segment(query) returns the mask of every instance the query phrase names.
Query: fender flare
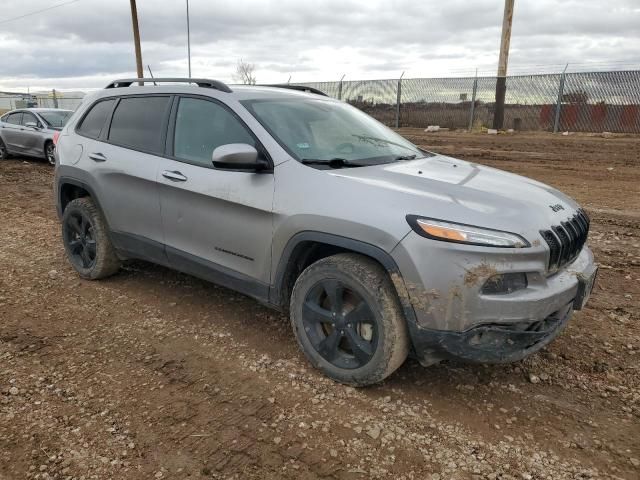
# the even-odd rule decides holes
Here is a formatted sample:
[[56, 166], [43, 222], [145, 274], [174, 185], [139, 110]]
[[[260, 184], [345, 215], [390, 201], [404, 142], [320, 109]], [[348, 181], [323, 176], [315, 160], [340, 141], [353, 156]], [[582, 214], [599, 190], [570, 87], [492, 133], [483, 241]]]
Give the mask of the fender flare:
[[269, 294], [270, 303], [284, 307], [282, 297], [285, 279], [295, 249], [300, 243], [309, 241], [337, 247], [367, 256], [379, 262], [388, 273], [396, 290], [407, 321], [411, 324], [416, 322], [416, 316], [412, 306], [406, 286], [396, 262], [388, 252], [376, 246], [363, 241], [337, 235], [315, 231], [304, 231], [296, 234], [289, 239], [281, 254]]
[[63, 212], [62, 205], [62, 187], [66, 184], [70, 184], [83, 189], [87, 191], [107, 224], [108, 231], [110, 232], [109, 223], [100, 204], [99, 198], [95, 193], [94, 189], [86, 183], [71, 177], [62, 176], [57, 179], [56, 192], [56, 208], [59, 219], [62, 219]]

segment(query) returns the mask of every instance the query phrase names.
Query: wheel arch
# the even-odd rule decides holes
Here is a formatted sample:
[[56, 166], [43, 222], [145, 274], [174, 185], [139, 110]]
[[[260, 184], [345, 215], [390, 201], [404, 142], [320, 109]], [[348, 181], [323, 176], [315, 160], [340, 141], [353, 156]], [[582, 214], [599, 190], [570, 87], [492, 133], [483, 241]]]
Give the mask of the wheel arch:
[[71, 177], [60, 177], [57, 182], [57, 190], [56, 207], [59, 218], [62, 218], [65, 209], [69, 202], [75, 199], [87, 196], [90, 197], [102, 215], [108, 227], [108, 221], [100, 204], [99, 199], [92, 187], [86, 183]]
[[42, 154], [43, 154], [45, 159], [47, 159], [47, 148], [49, 144], [53, 144], [53, 139], [51, 138], [45, 138], [42, 144]]
[[315, 231], [305, 231], [296, 234], [288, 241], [283, 251], [278, 264], [269, 294], [271, 304], [277, 305], [286, 310], [295, 281], [305, 268], [320, 259], [339, 253], [357, 253], [370, 258], [380, 264], [390, 276], [407, 321], [415, 323], [415, 313], [409, 299], [408, 291], [396, 262], [389, 253], [374, 245], [356, 239]]

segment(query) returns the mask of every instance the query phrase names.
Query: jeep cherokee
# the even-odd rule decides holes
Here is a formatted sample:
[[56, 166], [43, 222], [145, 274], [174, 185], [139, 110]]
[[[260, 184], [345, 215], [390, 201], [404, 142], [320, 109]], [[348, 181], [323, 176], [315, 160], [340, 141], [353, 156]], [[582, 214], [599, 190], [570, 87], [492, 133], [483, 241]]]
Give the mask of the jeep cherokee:
[[514, 362], [540, 349], [558, 335], [574, 312], [585, 306], [597, 272], [587, 241], [590, 217], [570, 198], [549, 186], [517, 175], [425, 151], [352, 106], [330, 98], [313, 89], [289, 86], [228, 86], [219, 81], [202, 79], [125, 79], [87, 96], [57, 138], [55, 196], [67, 258], [83, 279], [100, 279], [115, 273], [126, 259], [142, 259], [194, 275], [243, 293], [282, 311], [288, 311], [298, 344], [311, 363], [336, 381], [358, 386], [380, 382], [400, 366], [410, 353], [425, 365], [449, 358], [480, 362]]

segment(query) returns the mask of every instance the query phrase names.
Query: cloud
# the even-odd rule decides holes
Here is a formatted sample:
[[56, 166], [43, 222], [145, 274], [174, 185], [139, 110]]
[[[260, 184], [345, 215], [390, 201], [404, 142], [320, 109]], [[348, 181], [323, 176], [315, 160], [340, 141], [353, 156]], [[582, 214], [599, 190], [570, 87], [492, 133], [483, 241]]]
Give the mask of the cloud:
[[[331, 0], [301, 1], [239, 0], [213, 3], [208, 0], [190, 0], [193, 75], [230, 81], [239, 57], [256, 64], [258, 80], [265, 83], [286, 81], [291, 74], [293, 81], [338, 79], [344, 74], [349, 78], [395, 78], [405, 71], [405, 78], [470, 72], [476, 68], [492, 71], [496, 68], [503, 3], [498, 0], [411, 1], [407, 0]], [[82, 0], [71, 5], [3, 24], [0, 30], [1, 88], [23, 88], [30, 86], [65, 88], [101, 87], [115, 77], [135, 75], [129, 2], [125, 0]], [[638, 61], [637, 39], [640, 35], [640, 10], [634, 0], [620, 0], [605, 8], [599, 0], [565, 1], [540, 0], [535, 2], [516, 2], [510, 58], [512, 72], [527, 66], [531, 72], [539, 65], [591, 62]], [[138, 0], [144, 65], [150, 64], [155, 75], [186, 76], [186, 20], [183, 2], [168, 2], [161, 0]], [[51, 0], [33, 0], [27, 4], [16, 0], [3, 0], [0, 21], [52, 5]]]

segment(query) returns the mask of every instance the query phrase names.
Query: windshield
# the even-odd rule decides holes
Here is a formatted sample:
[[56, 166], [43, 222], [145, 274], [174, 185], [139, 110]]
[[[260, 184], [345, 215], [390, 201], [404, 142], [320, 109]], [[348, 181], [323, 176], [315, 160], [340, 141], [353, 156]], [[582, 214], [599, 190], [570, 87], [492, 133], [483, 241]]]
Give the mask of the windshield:
[[40, 116], [44, 119], [49, 126], [56, 128], [63, 128], [69, 118], [73, 112], [69, 111], [62, 110], [60, 111], [42, 111], [38, 112]]
[[282, 99], [248, 100], [241, 102], [271, 134], [294, 158], [305, 163], [320, 163], [338, 160], [343, 161], [342, 165], [364, 166], [425, 157], [429, 154], [422, 151], [402, 137], [363, 112], [347, 104], [317, 99], [299, 99]]

